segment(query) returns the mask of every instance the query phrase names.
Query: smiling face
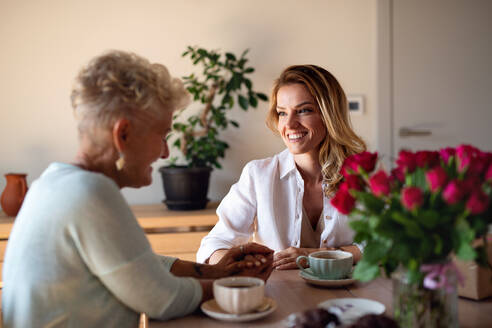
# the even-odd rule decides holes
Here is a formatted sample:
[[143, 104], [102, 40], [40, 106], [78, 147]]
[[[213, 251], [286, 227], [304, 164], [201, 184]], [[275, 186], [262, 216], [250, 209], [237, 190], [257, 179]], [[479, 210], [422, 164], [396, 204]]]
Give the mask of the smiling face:
[[318, 157], [319, 148], [322, 141], [326, 138], [327, 132], [321, 116], [320, 110], [314, 98], [303, 84], [296, 83], [285, 85], [279, 88], [277, 95], [278, 130], [285, 144], [291, 153], [296, 155], [309, 153]]

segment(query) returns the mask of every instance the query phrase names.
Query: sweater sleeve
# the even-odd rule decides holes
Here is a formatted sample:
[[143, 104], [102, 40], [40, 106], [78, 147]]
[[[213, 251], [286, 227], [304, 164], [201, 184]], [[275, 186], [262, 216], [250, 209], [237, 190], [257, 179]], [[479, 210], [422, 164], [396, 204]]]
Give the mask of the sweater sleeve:
[[112, 271], [99, 275], [99, 277], [104, 284], [115, 296], [128, 306], [138, 312], [146, 313], [150, 317], [164, 320], [185, 315], [194, 311], [198, 306], [202, 298], [202, 290], [198, 280], [191, 278], [183, 278], [172, 275], [169, 271], [164, 268], [162, 264], [152, 251], [149, 250], [132, 261]]
[[152, 250], [144, 233], [120, 192], [115, 186], [100, 183], [88, 193], [80, 193], [77, 203], [80, 208], [72, 208], [69, 213], [74, 213], [71, 219], [72, 224], [68, 225], [67, 232], [74, 243], [81, 257], [89, 269], [117, 299], [135, 311], [146, 313], [152, 318], [167, 319], [188, 314], [197, 309], [202, 297], [202, 289], [198, 281], [192, 278], [182, 278], [172, 275], [169, 270], [176, 259], [157, 256]]

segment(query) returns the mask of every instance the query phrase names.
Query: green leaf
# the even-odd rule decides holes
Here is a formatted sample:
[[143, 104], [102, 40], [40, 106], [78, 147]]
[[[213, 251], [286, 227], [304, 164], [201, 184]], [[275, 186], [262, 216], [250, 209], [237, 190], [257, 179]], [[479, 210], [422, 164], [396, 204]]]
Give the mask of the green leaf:
[[406, 241], [397, 241], [393, 246], [391, 250], [391, 254], [390, 257], [393, 258], [398, 259], [402, 262], [407, 262], [408, 260], [411, 256], [411, 250]]
[[419, 268], [419, 263], [414, 259], [410, 259], [408, 262], [408, 267], [407, 265], [408, 270], [415, 271]]
[[222, 99], [221, 103], [224, 105], [228, 104], [228, 102], [229, 104], [232, 97], [227, 93], [227, 95], [226, 93]]
[[229, 102], [228, 104], [229, 108], [232, 108], [234, 105], [234, 98], [232, 97], [229, 98]]
[[353, 278], [363, 282], [366, 282], [372, 280], [378, 276], [379, 276], [380, 272], [379, 266], [377, 264], [366, 262], [363, 257], [363, 259], [362, 260], [358, 262], [354, 270], [353, 277]]
[[244, 58], [249, 51], [251, 49], [247, 48], [249, 49], [245, 49], [241, 55], [241, 58]]
[[250, 96], [249, 99], [249, 103], [250, 103], [252, 107], [256, 108], [258, 104], [257, 98], [253, 96]]
[[456, 226], [455, 232], [457, 235], [460, 242], [461, 243], [465, 243], [470, 244], [474, 240], [475, 236], [474, 230], [470, 228], [470, 226], [466, 220], [462, 218], [457, 221]]
[[357, 196], [359, 201], [369, 210], [374, 213], [380, 213], [384, 207], [384, 201], [383, 201], [372, 194], [367, 192], [361, 192], [357, 191], [355, 192]]
[[442, 240], [440, 236], [436, 234], [433, 234], [433, 238], [435, 243], [434, 249], [434, 253], [438, 255], [441, 254], [442, 250], [443, 244]]
[[248, 89], [249, 90], [251, 90], [252, 86], [252, 84], [251, 80], [250, 80], [246, 78], [244, 78], [243, 81]]
[[238, 101], [240, 106], [243, 110], [247, 110], [249, 105], [248, 100], [247, 98], [240, 94], [238, 96]]
[[241, 70], [244, 66], [244, 65], [248, 60], [245, 58], [243, 58], [239, 60], [237, 66], [238, 64], [238, 66]]
[[418, 266], [416, 267], [411, 266], [413, 267], [409, 267], [407, 273], [408, 282], [411, 284], [415, 284], [421, 281], [422, 281], [423, 274], [420, 272]]
[[234, 80], [232, 79], [230, 79], [225, 86], [226, 92], [227, 93], [231, 92], [234, 88]]
[[208, 52], [204, 49], [203, 48], [199, 48], [197, 51], [197, 53], [201, 56], [208, 56]]
[[425, 170], [419, 167], [413, 173], [413, 175], [412, 179], [413, 185], [421, 189], [422, 190], [428, 190], [428, 187], [425, 176]]
[[241, 82], [243, 78], [242, 74], [236, 73], [234, 73], [232, 78], [233, 84], [233, 89], [239, 89], [241, 86]]
[[225, 54], [227, 59], [234, 61], [236, 60], [236, 59], [235, 55], [229, 52], [228, 52]]
[[246, 69], [245, 68], [244, 73], [251, 73], [255, 71], [255, 69], [251, 67], [250, 67]]
[[420, 229], [417, 223], [402, 214], [403, 213], [397, 212], [392, 212], [392, 213], [391, 217], [397, 222], [403, 225], [408, 234], [409, 235], [413, 237], [419, 237], [423, 235], [424, 235], [423, 231]]
[[464, 260], [474, 260], [477, 255], [476, 251], [475, 251], [471, 245], [471, 244], [465, 242], [461, 242], [461, 243], [458, 249], [457, 254], [458, 257]]
[[372, 237], [370, 233], [364, 232], [359, 232], [355, 234], [354, 238], [354, 242], [357, 243], [364, 243], [369, 241], [372, 240]]
[[231, 120], [231, 121], [228, 122], [237, 128], [238, 126], [239, 128], [239, 123], [238, 123], [235, 121]]
[[369, 231], [369, 229], [370, 231], [368, 222], [364, 220], [353, 220], [349, 222], [350, 227], [355, 231], [357, 232], [362, 231], [360, 232]]
[[472, 229], [476, 232], [476, 235], [486, 235], [488, 228], [487, 220], [483, 217], [479, 216], [476, 216], [471, 218], [471, 225]]
[[373, 215], [369, 217], [368, 222], [369, 220], [369, 225], [371, 229], [375, 229], [380, 226], [381, 222], [381, 216], [375, 215]]
[[370, 243], [364, 248], [364, 251], [363, 256], [365, 260], [371, 263], [378, 263], [381, 259], [385, 257], [389, 249], [388, 245], [384, 243], [376, 241], [374, 241]]
[[256, 93], [256, 96], [260, 99], [264, 101], [267, 101], [268, 99], [268, 97], [263, 93]]
[[441, 214], [434, 210], [423, 210], [425, 211], [421, 211], [417, 217], [418, 222], [425, 227], [429, 229], [432, 229], [436, 227], [440, 220], [440, 218]]

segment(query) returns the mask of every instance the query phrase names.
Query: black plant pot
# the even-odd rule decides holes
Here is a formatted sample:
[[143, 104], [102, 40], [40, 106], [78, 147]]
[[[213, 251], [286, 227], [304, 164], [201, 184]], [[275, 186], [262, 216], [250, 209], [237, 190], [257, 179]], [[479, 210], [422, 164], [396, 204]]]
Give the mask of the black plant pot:
[[194, 168], [190, 168], [182, 166], [176, 166], [172, 167], [163, 167], [159, 168], [162, 178], [164, 191], [166, 196], [164, 202], [170, 210], [196, 210], [205, 208], [207, 204], [208, 200], [207, 196], [210, 176], [212, 169], [208, 167]]

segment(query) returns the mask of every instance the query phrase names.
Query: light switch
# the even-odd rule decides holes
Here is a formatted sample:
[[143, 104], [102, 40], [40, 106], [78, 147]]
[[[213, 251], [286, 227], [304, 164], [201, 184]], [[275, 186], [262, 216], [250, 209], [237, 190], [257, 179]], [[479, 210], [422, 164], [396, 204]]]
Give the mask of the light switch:
[[364, 110], [364, 100], [362, 95], [349, 95], [347, 96], [349, 112], [355, 114], [362, 114]]

